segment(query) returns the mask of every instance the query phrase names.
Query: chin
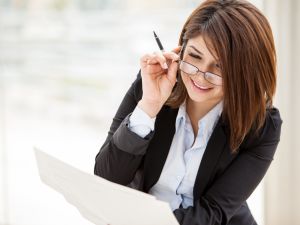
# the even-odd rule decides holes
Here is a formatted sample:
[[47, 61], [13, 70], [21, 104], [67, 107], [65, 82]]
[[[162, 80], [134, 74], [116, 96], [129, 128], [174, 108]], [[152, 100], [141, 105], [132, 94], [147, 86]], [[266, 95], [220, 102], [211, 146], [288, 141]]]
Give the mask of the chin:
[[218, 100], [214, 98], [209, 96], [201, 96], [192, 94], [188, 94], [189, 98], [193, 101], [198, 103], [202, 103], [214, 101], [216, 101]]
[[187, 90], [189, 98], [195, 102], [201, 103], [208, 102], [218, 102], [222, 100], [223, 96], [222, 91], [217, 87], [216, 87], [211, 90], [207, 92], [199, 92], [195, 91], [195, 89], [190, 88]]

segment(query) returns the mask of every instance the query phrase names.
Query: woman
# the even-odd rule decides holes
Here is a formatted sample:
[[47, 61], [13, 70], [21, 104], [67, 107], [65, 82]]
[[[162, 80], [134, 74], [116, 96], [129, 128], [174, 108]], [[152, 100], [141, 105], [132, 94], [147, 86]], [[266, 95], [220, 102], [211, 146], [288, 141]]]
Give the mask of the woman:
[[233, 225], [248, 225], [256, 223], [247, 205], [246, 201], [264, 176], [272, 160], [279, 141], [282, 121], [278, 109], [273, 106], [272, 101], [276, 86], [276, 57], [271, 28], [267, 20], [258, 9], [248, 2], [240, 0], [208, 0], [195, 9], [185, 23], [180, 36], [179, 46], [170, 52], [147, 54], [141, 57], [140, 63], [141, 69], [124, 98], [113, 120], [106, 140], [96, 157], [95, 174], [114, 182], [132, 187], [155, 196], [159, 199], [168, 202], [180, 224], [189, 225], [195, 224], [202, 225], [228, 224]]

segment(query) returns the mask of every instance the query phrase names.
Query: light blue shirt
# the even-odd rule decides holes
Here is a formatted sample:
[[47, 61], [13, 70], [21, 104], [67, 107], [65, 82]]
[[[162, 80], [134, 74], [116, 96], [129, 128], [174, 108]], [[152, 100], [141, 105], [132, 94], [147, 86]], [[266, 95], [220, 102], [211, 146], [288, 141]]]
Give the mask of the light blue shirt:
[[[193, 189], [197, 173], [207, 144], [213, 130], [223, 110], [223, 101], [221, 101], [202, 118], [198, 122], [198, 132], [194, 143], [194, 134], [190, 120], [186, 111], [186, 102], [182, 103], [177, 114], [175, 126], [176, 130], [172, 142], [169, 153], [158, 181], [149, 191], [149, 193], [157, 197], [157, 199], [168, 202], [170, 205], [172, 210], [178, 209], [181, 203], [183, 208], [190, 206], [193, 206]], [[129, 128], [140, 136], [145, 137], [150, 131], [154, 129], [155, 118], [151, 118], [142, 110], [137, 106], [130, 117], [129, 124]]]

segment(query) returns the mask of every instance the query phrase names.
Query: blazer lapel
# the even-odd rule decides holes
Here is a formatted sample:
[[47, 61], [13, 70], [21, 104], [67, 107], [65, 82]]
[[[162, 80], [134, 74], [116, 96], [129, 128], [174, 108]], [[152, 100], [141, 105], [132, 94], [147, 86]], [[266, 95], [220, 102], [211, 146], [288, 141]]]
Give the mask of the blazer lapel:
[[225, 130], [225, 126], [220, 115], [220, 117], [214, 129], [208, 142], [202, 159], [199, 167], [194, 186], [194, 201], [200, 198], [200, 197], [205, 190], [205, 189], [210, 182], [213, 178], [211, 175], [212, 172], [220, 158], [221, 154], [224, 150], [226, 147], [225, 145], [227, 141]]
[[[157, 116], [155, 126], [155, 133], [150, 143], [145, 156], [144, 167], [144, 174], [143, 191], [147, 193], [153, 185], [157, 182], [159, 178], [168, 155], [175, 131], [175, 123], [179, 108], [173, 109], [164, 106]], [[227, 139], [228, 133], [226, 132], [227, 126], [222, 120], [222, 116], [221, 115], [215, 127], [209, 140], [198, 170], [194, 186], [194, 200], [199, 199], [213, 178], [212, 173], [221, 157], [221, 155], [227, 147]], [[230, 161], [231, 156], [226, 157]]]
[[144, 169], [144, 191], [148, 192], [149, 190], [158, 180], [162, 171], [164, 164], [168, 155], [175, 131], [175, 123], [178, 112], [178, 108], [174, 109], [167, 106], [164, 106], [157, 116], [155, 124], [155, 132], [153, 138], [150, 143], [145, 156]]

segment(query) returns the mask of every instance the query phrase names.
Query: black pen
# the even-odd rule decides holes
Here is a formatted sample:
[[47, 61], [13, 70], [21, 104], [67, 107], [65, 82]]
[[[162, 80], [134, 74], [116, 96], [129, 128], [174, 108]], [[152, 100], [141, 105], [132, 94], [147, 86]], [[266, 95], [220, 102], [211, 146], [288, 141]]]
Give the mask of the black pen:
[[164, 52], [164, 49], [160, 41], [160, 40], [156, 34], [155, 31], [153, 31], [155, 39], [161, 51]]
[[[155, 39], [161, 51], [164, 52], [165, 51], [158, 36], [156, 35], [155, 31], [153, 31]], [[181, 48], [179, 55], [181, 55], [181, 53], [182, 49]], [[180, 60], [176, 60], [173, 62], [177, 62]]]
[[[164, 52], [164, 49], [160, 41], [160, 40], [156, 34], [155, 31], [153, 31], [155, 39], [161, 51]], [[176, 77], [176, 83], [178, 78], [178, 73]], [[174, 62], [179, 62], [179, 60], [175, 60]], [[181, 54], [181, 51], [180, 52]], [[173, 63], [173, 60], [172, 61]], [[168, 64], [167, 65], [168, 67]]]
[[[153, 31], [155, 39], [161, 51], [164, 52], [164, 49], [160, 41], [160, 40], [156, 34], [155, 31]], [[169, 66], [166, 62], [165, 64], [165, 67], [162, 68], [167, 69], [168, 69], [168, 65]]]

